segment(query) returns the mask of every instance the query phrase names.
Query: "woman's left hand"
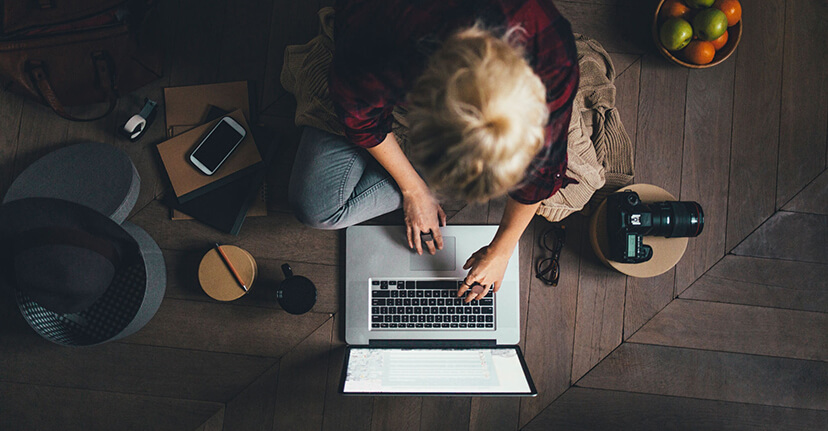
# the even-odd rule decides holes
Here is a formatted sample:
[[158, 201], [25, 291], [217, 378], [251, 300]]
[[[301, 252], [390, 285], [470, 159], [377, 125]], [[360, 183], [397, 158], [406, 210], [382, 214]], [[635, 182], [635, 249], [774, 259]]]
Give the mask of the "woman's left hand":
[[[492, 288], [496, 293], [499, 289], [505, 273], [511, 254], [512, 250], [505, 252], [498, 251], [490, 245], [480, 249], [469, 258], [464, 265], [462, 269], [471, 269], [457, 293], [458, 298], [469, 292], [465, 299], [467, 303], [477, 299], [481, 299], [487, 295]], [[482, 285], [483, 289], [471, 287], [476, 283]]]

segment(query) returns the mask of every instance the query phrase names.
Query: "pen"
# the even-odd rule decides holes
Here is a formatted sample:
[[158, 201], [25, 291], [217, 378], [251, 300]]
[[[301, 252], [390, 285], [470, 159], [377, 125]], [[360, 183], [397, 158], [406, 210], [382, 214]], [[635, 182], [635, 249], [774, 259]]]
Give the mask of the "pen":
[[238, 283], [245, 292], [249, 291], [247, 287], [234, 267], [228, 257], [221, 248], [218, 243], [215, 243], [215, 247], [224, 262], [231, 272]]

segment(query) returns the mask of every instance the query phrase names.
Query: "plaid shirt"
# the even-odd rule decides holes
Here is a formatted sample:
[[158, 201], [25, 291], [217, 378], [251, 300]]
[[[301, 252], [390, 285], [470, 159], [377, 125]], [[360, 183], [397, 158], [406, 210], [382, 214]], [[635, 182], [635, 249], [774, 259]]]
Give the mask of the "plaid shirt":
[[532, 204], [544, 200], [568, 184], [577, 182], [565, 176], [567, 136], [573, 102], [578, 86], [579, 72], [573, 35], [568, 21], [563, 18], [550, 0], [338, 0], [336, 4], [335, 37], [335, 53], [329, 79], [330, 94], [349, 140], [359, 146], [367, 148], [380, 144], [391, 130], [393, 106], [405, 103], [405, 96], [426, 66], [429, 55], [439, 47], [440, 42], [458, 30], [480, 22], [487, 27], [504, 31], [509, 27], [519, 25], [525, 30], [524, 46], [529, 62], [546, 87], [546, 101], [550, 113], [545, 135], [545, 144], [532, 160], [522, 181], [508, 195], [519, 203]]

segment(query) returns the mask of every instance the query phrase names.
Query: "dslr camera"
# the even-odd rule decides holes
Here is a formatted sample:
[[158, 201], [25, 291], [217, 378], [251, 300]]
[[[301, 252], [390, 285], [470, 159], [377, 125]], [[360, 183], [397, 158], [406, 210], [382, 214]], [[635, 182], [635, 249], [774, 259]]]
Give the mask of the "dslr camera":
[[609, 244], [609, 259], [623, 263], [641, 263], [652, 259], [653, 249], [642, 242], [644, 236], [683, 237], [696, 237], [701, 233], [704, 223], [703, 209], [697, 202], [687, 201], [669, 201], [646, 204], [642, 203], [637, 193], [632, 191], [624, 191], [608, 196], [606, 205], [607, 215], [607, 229]]

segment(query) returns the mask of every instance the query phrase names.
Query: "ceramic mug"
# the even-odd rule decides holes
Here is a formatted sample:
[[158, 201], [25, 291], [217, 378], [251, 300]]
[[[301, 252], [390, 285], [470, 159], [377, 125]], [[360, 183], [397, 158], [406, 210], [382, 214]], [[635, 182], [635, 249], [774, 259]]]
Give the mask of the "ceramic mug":
[[307, 278], [302, 276], [294, 275], [291, 268], [287, 263], [281, 266], [285, 278], [280, 284], [276, 292], [276, 297], [281, 307], [289, 313], [298, 315], [303, 314], [311, 310], [315, 303], [317, 298], [317, 290], [314, 284]]

